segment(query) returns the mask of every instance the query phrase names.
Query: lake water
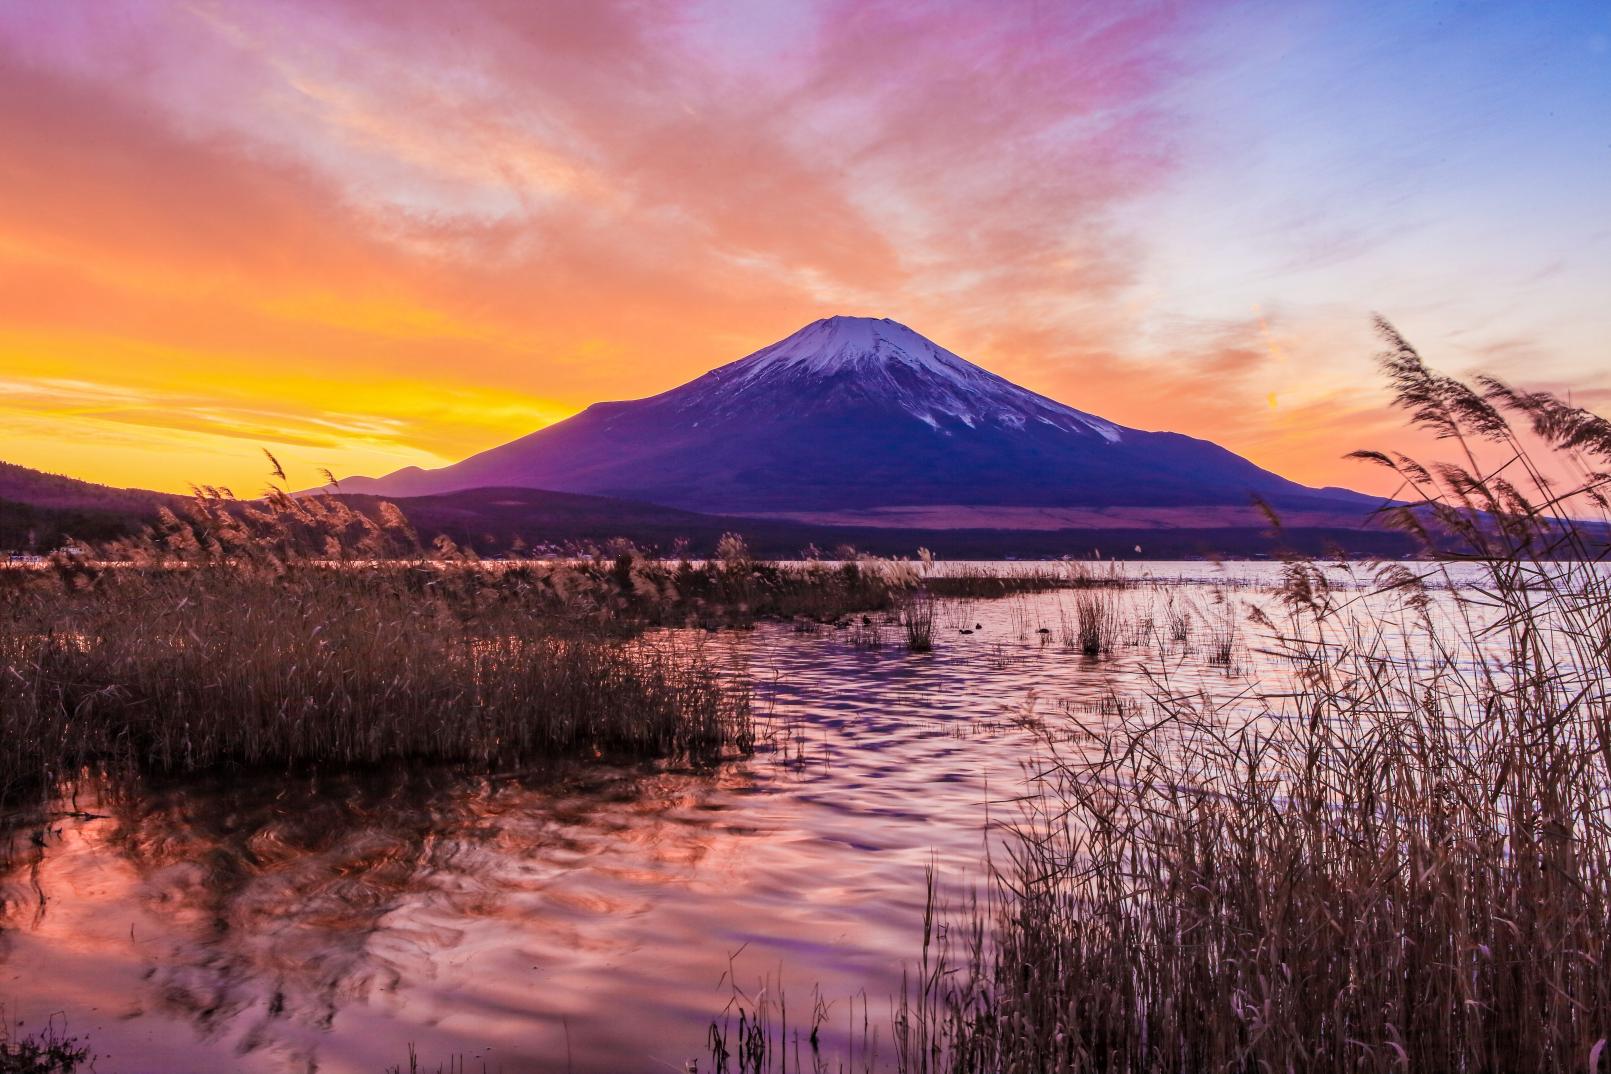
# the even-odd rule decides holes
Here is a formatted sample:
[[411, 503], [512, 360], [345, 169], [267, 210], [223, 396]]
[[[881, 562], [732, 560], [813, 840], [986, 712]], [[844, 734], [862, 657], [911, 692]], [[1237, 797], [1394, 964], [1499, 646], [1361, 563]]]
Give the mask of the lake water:
[[[1258, 653], [1242, 650], [1233, 669], [1210, 666], [1199, 650], [1160, 655], [1143, 642], [1093, 660], [1062, 644], [1075, 595], [1058, 593], [940, 605], [932, 654], [907, 653], [898, 626], [882, 622], [804, 634], [783, 623], [703, 639], [710, 658], [751, 679], [766, 737], [754, 755], [702, 772], [660, 765], [574, 764], [485, 778], [440, 771], [210, 779], [124, 797], [65, 802], [54, 833], [3, 880], [8, 903], [0, 940], [0, 1005], [31, 1027], [62, 1011], [70, 1032], [88, 1037], [101, 1072], [311, 1071], [372, 1074], [406, 1060], [411, 1041], [431, 1070], [454, 1054], [503, 1072], [707, 1070], [707, 1027], [735, 997], [785, 991], [794, 1017], [805, 1016], [815, 987], [831, 1009], [824, 1045], [845, 1048], [849, 1025], [868, 1017], [887, 1046], [890, 1003], [920, 945], [927, 869], [953, 900], [984, 884], [989, 824], [1006, 820], [1037, 748], [1030, 717], [1146, 691], [1142, 662], [1169, 664], [1174, 688], [1230, 692], [1261, 667]], [[1199, 632], [1266, 598], [1272, 565], [1148, 564], [1169, 585], [1123, 591], [1134, 617], [1190, 608]]]

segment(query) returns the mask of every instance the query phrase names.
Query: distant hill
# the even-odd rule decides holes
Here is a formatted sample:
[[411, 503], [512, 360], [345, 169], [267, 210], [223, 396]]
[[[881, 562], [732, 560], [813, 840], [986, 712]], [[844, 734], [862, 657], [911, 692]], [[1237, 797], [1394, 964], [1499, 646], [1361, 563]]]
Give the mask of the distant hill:
[[[1352, 554], [1402, 555], [1412, 550], [1409, 541], [1398, 533], [1318, 525], [1289, 528], [1276, 539], [1261, 525], [1051, 527], [1045, 522], [1022, 528], [938, 526], [926, 517], [916, 525], [845, 525], [824, 521], [713, 515], [625, 499], [525, 488], [492, 488], [392, 499], [426, 543], [441, 534], [485, 554], [503, 553], [518, 545], [564, 549], [595, 547], [621, 537], [650, 552], [669, 553], [681, 548], [696, 556], [710, 553], [723, 533], [740, 532], [759, 556], [794, 558], [810, 545], [829, 555], [842, 546], [877, 555], [912, 555], [923, 546], [946, 558], [1058, 557], [1176, 558], [1218, 555], [1241, 556], [1268, 555], [1284, 550], [1321, 554], [1340, 548]], [[70, 538], [99, 541], [128, 535], [154, 518], [160, 505], [178, 506], [185, 497], [135, 489], [116, 489], [0, 462], [0, 549], [49, 551]], [[345, 491], [337, 496], [361, 511], [375, 512], [383, 497]]]
[[0, 500], [29, 504], [38, 508], [77, 510], [125, 514], [130, 513], [153, 512], [160, 504], [181, 501], [183, 497], [144, 490], [112, 487], [41, 471], [6, 462], [0, 462]]
[[46, 552], [60, 547], [69, 539], [100, 541], [126, 536], [155, 515], [159, 506], [180, 501], [182, 497], [136, 489], [115, 488], [48, 473], [0, 461], [0, 549]]
[[[1400, 556], [1413, 550], [1410, 540], [1397, 533], [1342, 527], [1301, 527], [1273, 537], [1267, 526], [1147, 528], [1123, 527], [1036, 529], [901, 527], [827, 524], [785, 519], [709, 515], [635, 501], [523, 488], [489, 488], [393, 500], [424, 538], [440, 533], [481, 552], [504, 552], [518, 537], [524, 544], [589, 545], [624, 536], [645, 549], [668, 554], [683, 541], [691, 555], [709, 554], [723, 533], [741, 533], [757, 555], [790, 559], [812, 544], [827, 555], [843, 545], [875, 555], [913, 555], [921, 546], [953, 560], [1104, 555], [1108, 557], [1166, 559], [1219, 555], [1242, 556], [1271, 555], [1283, 550], [1321, 555], [1340, 548], [1356, 555]], [[361, 509], [371, 509], [382, 498], [342, 493], [340, 498]]]

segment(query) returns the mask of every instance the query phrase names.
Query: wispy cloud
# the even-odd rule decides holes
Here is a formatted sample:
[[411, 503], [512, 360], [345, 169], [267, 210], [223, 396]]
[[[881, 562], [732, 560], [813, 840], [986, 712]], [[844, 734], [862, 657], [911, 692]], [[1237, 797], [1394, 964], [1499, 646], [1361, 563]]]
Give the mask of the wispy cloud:
[[279, 408], [155, 390], [142, 390], [57, 377], [0, 379], [0, 413], [34, 417], [60, 417], [137, 425], [159, 430], [185, 430], [266, 443], [333, 449], [350, 440], [406, 445], [419, 438], [414, 423], [391, 416], [289, 408]]

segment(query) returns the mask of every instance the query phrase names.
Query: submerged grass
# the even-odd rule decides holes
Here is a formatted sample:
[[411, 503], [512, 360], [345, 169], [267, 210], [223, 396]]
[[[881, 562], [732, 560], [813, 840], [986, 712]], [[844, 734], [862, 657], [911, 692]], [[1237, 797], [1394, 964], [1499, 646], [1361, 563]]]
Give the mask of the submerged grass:
[[926, 591], [913, 591], [902, 604], [900, 615], [908, 650], [915, 653], [933, 651], [933, 634], [936, 616], [936, 605], [933, 596]]
[[1095, 590], [1080, 592], [1076, 597], [1073, 635], [1068, 639], [1070, 646], [1087, 656], [1098, 656], [1112, 651], [1121, 628], [1122, 619], [1116, 603], [1109, 594]]

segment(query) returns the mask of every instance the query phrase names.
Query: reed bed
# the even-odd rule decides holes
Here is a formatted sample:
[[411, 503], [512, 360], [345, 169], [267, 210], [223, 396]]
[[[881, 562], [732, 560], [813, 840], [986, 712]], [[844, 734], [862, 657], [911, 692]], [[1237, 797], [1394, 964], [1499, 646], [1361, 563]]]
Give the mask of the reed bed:
[[0, 570], [0, 811], [90, 771], [190, 772], [220, 765], [372, 764], [401, 759], [493, 765], [560, 753], [711, 756], [751, 744], [743, 685], [719, 680], [692, 642], [652, 632], [659, 627], [746, 628], [762, 617], [852, 627], [855, 643], [874, 649], [883, 641], [866, 613], [904, 607], [908, 645], [919, 651], [931, 643], [935, 603], [915, 565], [901, 560], [782, 565], [754, 559], [738, 535], [724, 536], [713, 559], [701, 562], [653, 560], [618, 542], [608, 557], [558, 562], [485, 562], [442, 539], [424, 548], [399, 512], [384, 503], [366, 513], [332, 497], [271, 494], [252, 503], [203, 487], [184, 510], [168, 511], [140, 536], [99, 547], [90, 558], [57, 557], [47, 570]]
[[619, 639], [541, 620], [501, 589], [458, 584], [439, 588], [405, 570], [298, 570], [273, 578], [229, 566], [173, 571], [107, 571], [83, 586], [48, 574], [9, 580], [0, 595], [0, 710], [8, 733], [0, 738], [0, 805], [31, 789], [52, 788], [87, 767], [182, 773], [220, 765], [369, 764], [399, 760], [498, 764], [584, 750], [643, 756], [708, 755], [748, 741], [746, 699], [690, 648]]
[[[1477, 586], [1454, 586], [1447, 565], [1383, 566], [1370, 593], [1336, 589], [1314, 564], [1290, 563], [1279, 608], [1258, 621], [1267, 655], [1290, 668], [1288, 688], [1219, 702], [1172, 688], [1163, 672], [1146, 705], [1115, 705], [1097, 721], [1066, 714], [1077, 734], [1048, 734], [990, 908], [925, 930], [923, 958], [894, 1021], [899, 1068], [913, 1072], [1463, 1071], [1536, 1072], [1611, 1068], [1611, 656], [1611, 577], [1599, 563], [1605, 530], [1575, 518], [1587, 507], [1603, 508], [1611, 424], [1545, 396], [1521, 394], [1490, 381], [1475, 389], [1432, 373], [1387, 326], [1386, 367], [1401, 401], [1420, 424], [1457, 444], [1462, 463], [1427, 468], [1401, 456], [1371, 455], [1405, 478], [1405, 502], [1386, 511], [1388, 519], [1443, 549], [1457, 541], [1484, 574]], [[1562, 452], [1549, 476], [1527, 453], [1527, 436]], [[1478, 463], [1500, 448], [1498, 470]], [[1582, 479], [1557, 486], [1567, 466]]]
[[[656, 625], [749, 626], [759, 619], [796, 619], [825, 624], [841, 623], [853, 615], [893, 609], [904, 593], [918, 582], [913, 569], [899, 562], [871, 560], [833, 564], [814, 562], [787, 565], [751, 559], [736, 539], [725, 544], [729, 557], [698, 564], [686, 562], [673, 563], [636, 557], [632, 558], [630, 596], [619, 608], [622, 613]], [[623, 571], [619, 557], [615, 569], [617, 579]]]
[[750, 746], [748, 695], [741, 683], [721, 680], [695, 645], [635, 635], [621, 627], [633, 619], [618, 585], [571, 571], [544, 574], [486, 571], [443, 548], [402, 561], [344, 507], [285, 499], [265, 509], [204, 495], [189, 517], [168, 516], [161, 528], [104, 553], [116, 567], [60, 558], [48, 570], [0, 571], [0, 812], [68, 789], [83, 773], [187, 773], [225, 765], [362, 765], [402, 761], [498, 765], [574, 753], [711, 758]]
[[1003, 886], [991, 944], [938, 951], [906, 1018], [905, 1070], [1592, 1070], [1611, 1024], [1611, 851], [1604, 701], [1588, 701], [1580, 666], [1516, 678], [1514, 658], [1487, 683], [1467, 678], [1489, 649], [1443, 641], [1430, 660], [1408, 654], [1380, 625], [1327, 618], [1283, 634], [1303, 687], [1255, 718], [1181, 699], [1157, 699], [1141, 713], [1117, 708], [1093, 724], [1068, 717], [1083, 732], [1078, 753], [1049, 734]]
[[1069, 589], [1113, 589], [1130, 587], [1137, 583], [1116, 563], [1095, 564], [1082, 561], [1018, 566], [1008, 570], [973, 564], [953, 566], [940, 571], [925, 571], [924, 584], [933, 595], [940, 598], [985, 599]]

